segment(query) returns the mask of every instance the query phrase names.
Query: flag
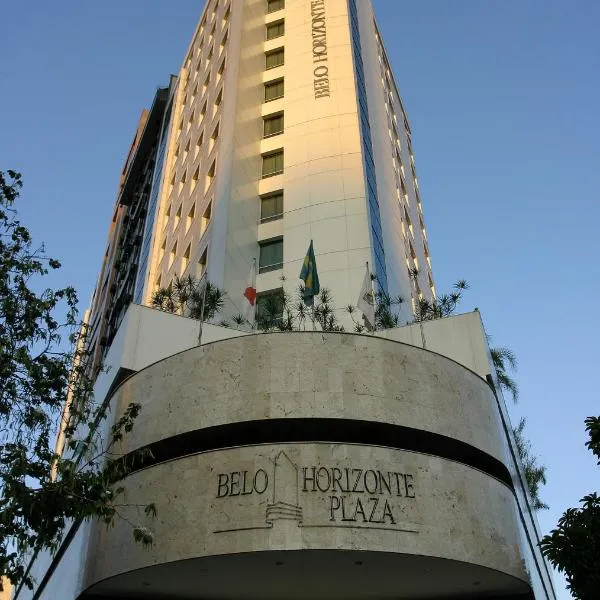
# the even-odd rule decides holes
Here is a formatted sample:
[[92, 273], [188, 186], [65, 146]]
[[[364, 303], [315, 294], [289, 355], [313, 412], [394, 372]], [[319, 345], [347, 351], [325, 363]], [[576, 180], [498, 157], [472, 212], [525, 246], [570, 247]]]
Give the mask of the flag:
[[311, 240], [307, 253], [304, 259], [303, 265], [299, 276], [304, 282], [303, 299], [307, 305], [312, 305], [314, 300], [314, 296], [319, 294], [320, 290], [320, 286], [313, 246], [313, 241]]
[[374, 329], [375, 323], [375, 297], [373, 289], [372, 280], [367, 262], [365, 275], [358, 299], [357, 306], [359, 310], [363, 313], [363, 319], [370, 329]]
[[253, 320], [257, 296], [256, 287], [256, 260], [253, 260], [248, 276], [246, 288], [245, 289], [243, 295], [247, 302], [246, 304], [245, 315], [247, 320]]

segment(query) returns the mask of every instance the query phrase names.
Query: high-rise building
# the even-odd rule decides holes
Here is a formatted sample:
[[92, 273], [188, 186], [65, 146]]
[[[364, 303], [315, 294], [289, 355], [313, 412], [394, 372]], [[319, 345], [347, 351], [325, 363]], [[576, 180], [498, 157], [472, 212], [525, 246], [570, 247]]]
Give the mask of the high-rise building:
[[[330, 599], [435, 598], [503, 598], [507, 600], [556, 600], [549, 571], [538, 547], [540, 534], [479, 312], [414, 324], [415, 303], [436, 297], [409, 127], [369, 0], [207, 0], [178, 76], [158, 92], [150, 111], [143, 114], [123, 172], [103, 266], [86, 326], [94, 369], [103, 360], [94, 388], [94, 401], [107, 412], [97, 431], [101, 443], [131, 401], [142, 409], [118, 450], [125, 455], [149, 447], [149, 458], [124, 478], [122, 515], [109, 530], [99, 521], [70, 522], [56, 552], [32, 556], [29, 568], [36, 582], [33, 590], [17, 589], [16, 600], [98, 600], [138, 598]], [[313, 330], [263, 334], [228, 328], [149, 308], [153, 294], [181, 276], [206, 277], [229, 294], [223, 317], [242, 312], [248, 276], [257, 267], [258, 310], [287, 286], [293, 290], [312, 239], [322, 286], [330, 288], [342, 322], [349, 318], [341, 307], [358, 302], [368, 263], [379, 291], [407, 300], [397, 307], [400, 326], [365, 334]], [[148, 550], [132, 541], [132, 522], [153, 529], [156, 543]], [[154, 501], [158, 512], [154, 521], [139, 508]]]
[[[242, 312], [244, 287], [254, 260], [258, 266], [257, 288], [259, 299], [280, 289], [282, 274], [293, 289], [309, 244], [313, 239], [321, 284], [330, 289], [338, 307], [356, 303], [368, 261], [380, 290], [406, 301], [400, 309], [401, 323], [412, 319], [412, 302], [420, 296], [430, 299], [435, 293], [409, 125], [378, 30], [369, 1], [246, 0], [233, 2], [208, 2], [183, 61], [173, 101], [161, 181], [156, 180], [152, 193], [157, 197], [152, 229], [147, 228], [144, 244], [152, 246], [147, 261], [140, 262], [143, 293], [136, 300], [149, 304], [154, 290], [168, 285], [178, 275], [202, 276], [206, 272], [209, 280], [229, 293], [225, 316]], [[416, 267], [419, 272], [416, 282], [408, 272]]]
[[144, 260], [147, 254], [147, 243], [142, 244], [147, 223], [153, 220], [147, 218], [149, 208], [154, 208], [150, 198], [155, 176], [161, 171], [155, 167], [161, 160], [159, 143], [163, 136], [162, 131], [165, 124], [165, 112], [170, 88], [160, 88], [156, 93], [151, 108], [143, 110], [121, 173], [106, 248], [97, 282], [86, 319], [86, 341], [91, 358], [90, 368], [96, 373], [119, 327], [127, 307], [135, 299], [139, 301], [139, 293], [135, 298], [137, 271], [143, 270]]

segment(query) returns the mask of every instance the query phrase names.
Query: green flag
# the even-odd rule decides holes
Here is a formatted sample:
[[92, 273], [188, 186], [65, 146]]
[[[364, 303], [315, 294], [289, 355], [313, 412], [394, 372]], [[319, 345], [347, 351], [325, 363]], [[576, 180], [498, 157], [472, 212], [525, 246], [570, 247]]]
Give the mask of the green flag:
[[320, 290], [320, 286], [313, 246], [313, 241], [311, 240], [307, 253], [304, 259], [303, 265], [299, 276], [304, 282], [304, 286], [303, 297], [306, 304], [311, 305], [313, 304], [314, 296], [319, 294]]

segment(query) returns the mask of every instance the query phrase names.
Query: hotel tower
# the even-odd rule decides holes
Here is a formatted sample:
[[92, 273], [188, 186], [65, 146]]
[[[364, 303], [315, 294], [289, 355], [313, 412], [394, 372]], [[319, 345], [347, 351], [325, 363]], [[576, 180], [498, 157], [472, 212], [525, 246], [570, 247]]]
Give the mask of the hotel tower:
[[[95, 521], [70, 522], [57, 552], [30, 557], [35, 589], [16, 589], [18, 600], [199, 599], [379, 599], [490, 598], [556, 600], [549, 571], [537, 545], [540, 535], [479, 311], [415, 324], [415, 307], [420, 299], [433, 300], [435, 291], [409, 124], [369, 0], [207, 0], [179, 70], [142, 114], [123, 168], [99, 279], [86, 318], [87, 342], [96, 378], [94, 395], [108, 413], [97, 434], [104, 437], [131, 401], [141, 404], [141, 412], [120, 450], [125, 454], [149, 446], [153, 459], [123, 479], [128, 515], [109, 529]], [[256, 288], [258, 314], [285, 290], [293, 294], [311, 240], [322, 287], [330, 289], [344, 333], [315, 330], [263, 333], [220, 325], [245, 310], [244, 290], [250, 285]], [[151, 308], [153, 293], [187, 274], [198, 280], [205, 277], [228, 294], [220, 316], [205, 323]], [[359, 335], [344, 307], [358, 304], [368, 264], [376, 290], [405, 301], [395, 307], [399, 326]], [[152, 529], [155, 543], [148, 550], [133, 542], [130, 522]], [[152, 520], [134, 507], [154, 501], [158, 514]]]

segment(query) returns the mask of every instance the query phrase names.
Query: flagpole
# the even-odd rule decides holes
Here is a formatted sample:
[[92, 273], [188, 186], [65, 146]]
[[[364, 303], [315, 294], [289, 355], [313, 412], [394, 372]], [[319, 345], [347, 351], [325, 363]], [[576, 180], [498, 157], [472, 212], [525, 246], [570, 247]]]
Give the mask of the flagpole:
[[207, 285], [207, 280], [205, 276], [204, 278], [205, 280], [202, 295], [201, 305], [200, 320], [199, 332], [198, 339], [198, 346], [202, 345], [201, 344], [203, 325], [204, 312], [205, 308]]
[[[252, 321], [248, 320], [250, 324], [251, 330], [253, 333], [257, 333], [256, 315], [257, 309], [257, 298], [255, 295], [255, 299], [253, 304], [251, 304], [251, 308], [250, 312], [251, 320]], [[252, 263], [252, 279], [251, 284], [256, 292], [256, 284], [257, 272], [256, 257], [254, 257]]]
[[373, 329], [372, 334], [374, 335], [376, 331], [376, 311], [377, 309], [375, 292], [374, 285], [374, 280], [369, 270], [369, 263], [370, 262], [366, 261], [366, 267], [369, 274], [369, 278], [371, 287], [371, 295], [373, 303]]

